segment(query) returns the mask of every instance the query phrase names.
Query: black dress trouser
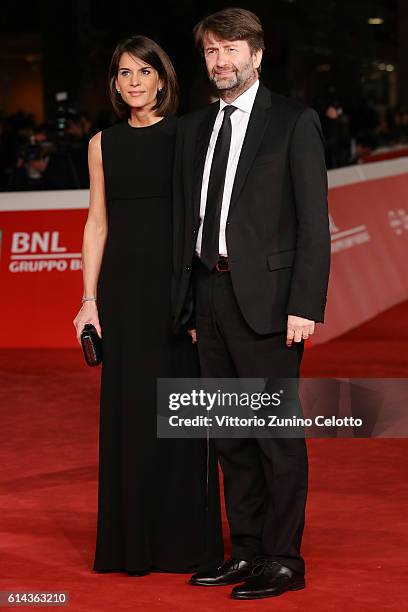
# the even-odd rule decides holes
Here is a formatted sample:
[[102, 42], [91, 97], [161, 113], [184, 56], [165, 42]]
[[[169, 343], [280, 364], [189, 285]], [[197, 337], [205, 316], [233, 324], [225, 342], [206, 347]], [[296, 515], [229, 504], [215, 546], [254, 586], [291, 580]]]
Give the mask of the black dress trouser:
[[[304, 563], [300, 551], [303, 530], [307, 492], [308, 470], [307, 448], [304, 438], [248, 438], [214, 439], [224, 477], [224, 492], [230, 532], [233, 558], [251, 560], [256, 556], [263, 555], [297, 571], [304, 572]], [[291, 348], [286, 347], [286, 331], [267, 335], [259, 335], [250, 328], [241, 314], [233, 289], [230, 272], [209, 271], [195, 258], [193, 275], [198, 346], [202, 377], [208, 378], [270, 378], [277, 377], [298, 378], [304, 343], [294, 343]]]

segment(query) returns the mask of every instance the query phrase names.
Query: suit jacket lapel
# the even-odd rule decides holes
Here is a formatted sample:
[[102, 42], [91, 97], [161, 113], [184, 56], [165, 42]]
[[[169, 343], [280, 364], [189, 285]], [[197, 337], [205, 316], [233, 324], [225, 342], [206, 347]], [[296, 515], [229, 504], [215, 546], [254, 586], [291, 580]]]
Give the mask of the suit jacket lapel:
[[210, 140], [214, 124], [219, 108], [219, 104], [218, 102], [211, 105], [208, 110], [198, 129], [197, 136], [194, 158], [192, 196], [194, 222], [197, 226], [199, 217], [201, 193], [202, 181], [205, 161]]
[[230, 210], [236, 201], [243, 187], [245, 180], [253, 162], [272, 114], [265, 112], [271, 105], [271, 96], [269, 90], [261, 83], [260, 83], [248, 124], [236, 172], [230, 204]]

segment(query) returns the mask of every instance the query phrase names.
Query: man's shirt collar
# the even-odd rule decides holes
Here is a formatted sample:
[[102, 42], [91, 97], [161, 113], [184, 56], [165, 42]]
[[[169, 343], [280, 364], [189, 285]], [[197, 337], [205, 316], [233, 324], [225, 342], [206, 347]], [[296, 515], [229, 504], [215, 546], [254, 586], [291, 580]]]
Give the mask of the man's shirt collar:
[[237, 98], [233, 102], [229, 103], [226, 102], [220, 98], [220, 111], [224, 110], [224, 107], [230, 104], [243, 111], [249, 113], [251, 113], [254, 102], [259, 86], [259, 82], [258, 78], [251, 87], [245, 91]]

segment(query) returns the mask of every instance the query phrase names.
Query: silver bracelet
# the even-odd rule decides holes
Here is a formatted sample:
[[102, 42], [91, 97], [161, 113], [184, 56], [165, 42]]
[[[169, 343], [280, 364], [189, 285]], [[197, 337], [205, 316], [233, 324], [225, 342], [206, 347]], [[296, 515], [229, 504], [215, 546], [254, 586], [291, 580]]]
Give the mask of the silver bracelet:
[[81, 300], [82, 304], [83, 303], [87, 301], [96, 301], [97, 298], [95, 297], [82, 297]]

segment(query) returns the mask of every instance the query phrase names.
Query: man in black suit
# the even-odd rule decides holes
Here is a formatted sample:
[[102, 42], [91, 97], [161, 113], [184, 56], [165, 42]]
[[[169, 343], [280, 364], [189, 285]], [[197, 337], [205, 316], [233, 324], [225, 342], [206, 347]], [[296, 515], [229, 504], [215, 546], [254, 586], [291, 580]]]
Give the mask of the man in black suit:
[[[175, 327], [179, 329], [190, 317], [193, 296], [196, 325], [189, 333], [197, 343], [203, 377], [218, 378], [248, 377], [297, 378], [303, 353], [303, 342], [313, 334], [316, 322], [323, 322], [329, 272], [330, 242], [327, 206], [327, 179], [323, 138], [318, 113], [298, 102], [271, 92], [258, 80], [264, 46], [262, 26], [258, 18], [248, 10], [231, 8], [205, 18], [194, 28], [195, 40], [205, 59], [208, 75], [220, 98], [210, 106], [182, 117], [177, 141], [175, 172], [175, 278], [173, 299]], [[211, 586], [242, 583], [231, 591], [234, 599], [251, 599], [268, 597], [304, 587], [304, 562], [300, 552], [307, 492], [307, 452], [304, 438], [215, 439], [224, 479], [224, 489], [232, 546], [232, 556], [219, 567], [192, 576], [190, 584]]]

